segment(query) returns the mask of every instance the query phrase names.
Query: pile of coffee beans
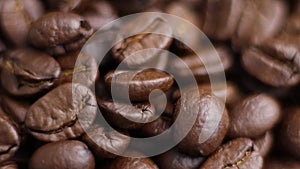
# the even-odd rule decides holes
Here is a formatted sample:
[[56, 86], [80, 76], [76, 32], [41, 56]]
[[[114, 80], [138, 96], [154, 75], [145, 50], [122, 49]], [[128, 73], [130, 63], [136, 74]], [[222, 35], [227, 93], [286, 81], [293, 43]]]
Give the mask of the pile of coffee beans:
[[[108, 0], [0, 0], [0, 169], [300, 169], [300, 0]], [[140, 12], [162, 12], [184, 18], [204, 33], [210, 40], [215, 49], [202, 46], [198, 38], [189, 32], [184, 25], [170, 26], [166, 20], [158, 16], [151, 20], [138, 18], [121, 26], [117, 34], [110, 32], [113, 28], [107, 30], [107, 37], [97, 37], [112, 42], [123, 37], [108, 51], [99, 65], [97, 58], [81, 50], [98, 29], [120, 17]], [[169, 149], [153, 156], [144, 155], [143, 150], [151, 149], [151, 143], [145, 142], [139, 145], [140, 150], [130, 151], [135, 139], [151, 138], [162, 134], [179, 141]], [[202, 56], [207, 58], [210, 64], [204, 64], [190, 47], [175, 37], [175, 30], [179, 30], [189, 42], [198, 48]], [[224, 72], [226, 76], [226, 86], [222, 86], [223, 81], [211, 83], [210, 78], [211, 74], [218, 76]], [[168, 51], [181, 59], [161, 59], [163, 51]], [[190, 86], [188, 74], [192, 73], [197, 86]], [[215, 51], [219, 56], [219, 62], [208, 56]], [[178, 83], [178, 78], [186, 82], [182, 89]], [[126, 38], [126, 34], [134, 31], [140, 33]], [[174, 142], [161, 141], [163, 146]], [[164, 34], [148, 33], [158, 31]], [[147, 52], [137, 54], [142, 49]], [[122, 63], [122, 70], [117, 66]]]

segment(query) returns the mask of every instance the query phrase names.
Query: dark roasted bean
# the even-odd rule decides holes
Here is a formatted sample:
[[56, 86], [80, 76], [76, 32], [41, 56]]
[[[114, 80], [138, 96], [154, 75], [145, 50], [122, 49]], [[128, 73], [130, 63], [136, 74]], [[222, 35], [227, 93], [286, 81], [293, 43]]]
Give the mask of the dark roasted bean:
[[149, 158], [134, 158], [124, 157], [120, 157], [111, 162], [111, 163], [108, 168], [109, 169], [158, 169], [158, 168], [154, 162]]

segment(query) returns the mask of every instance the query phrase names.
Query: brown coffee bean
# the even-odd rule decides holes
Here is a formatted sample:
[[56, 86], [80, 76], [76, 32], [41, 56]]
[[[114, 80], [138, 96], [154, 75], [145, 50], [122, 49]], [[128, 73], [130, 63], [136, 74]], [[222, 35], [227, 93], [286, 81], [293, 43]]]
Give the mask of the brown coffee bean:
[[18, 165], [14, 162], [6, 162], [2, 164], [0, 164], [0, 169], [18, 169]]
[[6, 54], [3, 59], [3, 63], [1, 66], [2, 69], [1, 74], [1, 84], [3, 87], [9, 94], [17, 96], [30, 96], [35, 95], [46, 90], [50, 89], [53, 84], [55, 79], [59, 76], [61, 70], [59, 64], [52, 57], [45, 53], [36, 50], [28, 49], [16, 49]]
[[91, 0], [61, 0], [59, 1], [47, 0], [47, 3], [51, 10], [57, 10], [65, 12], [79, 12], [85, 9], [88, 4], [91, 3]]
[[140, 103], [132, 105], [127, 104], [125, 103], [108, 101], [104, 100], [98, 100], [98, 103], [100, 107], [101, 112], [108, 122], [112, 124], [112, 125], [122, 129], [128, 129], [128, 130], [141, 128], [144, 124], [145, 123], [149, 122], [154, 120], [155, 114], [155, 108], [148, 103]]
[[258, 137], [274, 127], [274, 126], [280, 119], [280, 107], [278, 103], [275, 99], [268, 95], [264, 94], [255, 94], [247, 97], [242, 100], [238, 103], [236, 105], [233, 109], [229, 114], [230, 120], [230, 124], [228, 132], [228, 136], [232, 138], [241, 137], [247, 137], [254, 138]]
[[299, 107], [295, 107], [293, 108], [292, 108], [285, 110], [282, 124], [280, 130], [279, 138], [282, 146], [284, 146], [284, 150], [290, 153], [298, 158], [300, 158], [300, 124], [299, 126], [300, 118], [300, 109]]
[[258, 150], [262, 157], [265, 157], [270, 151], [272, 147], [274, 141], [273, 134], [269, 131], [267, 132], [263, 135], [259, 137], [254, 140], [254, 144], [256, 145]]
[[225, 144], [220, 147], [215, 153], [208, 157], [208, 158], [200, 168], [201, 169], [225, 169], [229, 168], [236, 169], [234, 168], [245, 169], [259, 169], [263, 167], [263, 158], [262, 158], [257, 150], [256, 146], [254, 145], [253, 141], [247, 138], [237, 138], [239, 139], [232, 140]]
[[115, 130], [110, 131], [99, 125], [95, 125], [91, 127], [90, 127], [83, 136], [83, 139], [90, 148], [94, 153], [96, 155], [99, 157], [108, 158], [114, 158], [118, 156], [117, 154], [120, 154], [124, 152], [128, 146], [130, 142], [130, 137], [129, 137], [127, 132], [121, 133]]
[[287, 157], [280, 156], [278, 157], [273, 157], [267, 158], [264, 162], [264, 168], [262, 169], [299, 169], [300, 167], [300, 163], [299, 161], [287, 158]]
[[116, 95], [120, 98], [126, 98], [126, 93], [129, 93], [129, 98], [133, 101], [146, 101], [149, 99], [149, 95], [153, 90], [157, 89], [161, 90], [165, 92], [172, 86], [173, 82], [173, 77], [165, 72], [159, 70], [153, 69], [144, 69], [146, 70], [134, 71], [118, 71], [110, 72], [105, 75], [105, 82], [108, 87], [108, 90], [112, 90], [114, 92], [114, 96]]
[[245, 69], [252, 75], [261, 81], [267, 84], [277, 87], [286, 87], [294, 85], [300, 82], [300, 77], [299, 71], [300, 65], [300, 52], [296, 44], [286, 41], [282, 41], [279, 39], [270, 40], [265, 42], [264, 44], [258, 45], [258, 47], [253, 47], [245, 51], [242, 57], [242, 63]]
[[[205, 156], [210, 154], [215, 151], [222, 142], [226, 134], [229, 124], [229, 120], [227, 112], [224, 103], [215, 96], [209, 91], [200, 90], [196, 87], [183, 90], [183, 94], [176, 104], [175, 112], [174, 117], [174, 122], [180, 113], [184, 113], [186, 117], [194, 117], [190, 114], [194, 114], [196, 120], [192, 127], [188, 132], [188, 133], [185, 137], [178, 145], [179, 150], [187, 154], [194, 156], [204, 155]], [[180, 138], [183, 132], [185, 133], [187, 127], [191, 122], [189, 118], [186, 120], [179, 119], [178, 124], [174, 125], [174, 137], [176, 140]]]
[[45, 49], [51, 54], [57, 55], [66, 53], [67, 52], [74, 51], [80, 49], [87, 39], [93, 32], [93, 30], [87, 21], [82, 17], [76, 14], [71, 13], [57, 12], [51, 12], [44, 15], [34, 22], [33, 22], [29, 31], [29, 37], [28, 35], [29, 40], [34, 46]]
[[16, 46], [23, 46], [27, 45], [27, 36], [31, 23], [40, 17], [44, 12], [43, 6], [39, 0], [2, 0], [0, 3], [1, 8], [0, 9], [0, 24], [3, 32], [6, 37]]
[[91, 90], [81, 84], [77, 84], [67, 83], [56, 88], [51, 91], [42, 97], [33, 104], [29, 109], [26, 116], [25, 120], [25, 124], [31, 134], [36, 138], [43, 141], [55, 141], [74, 138], [79, 137], [93, 122], [96, 116], [97, 105], [95, 97]]
[[109, 169], [158, 169], [157, 165], [149, 158], [139, 158], [123, 157], [119, 157], [117, 158], [111, 162], [108, 168]]
[[126, 1], [118, 0], [111, 0], [110, 3], [111, 3], [117, 8], [121, 15], [122, 14], [127, 14], [136, 12], [140, 12], [145, 9], [155, 5], [155, 4], [159, 2], [159, 0], [146, 0], [142, 1], [136, 0], [129, 0], [125, 2]]
[[143, 136], [148, 137], [152, 137], [160, 134], [164, 132], [170, 127], [172, 123], [172, 119], [167, 117], [162, 116], [149, 123], [146, 123], [140, 130], [140, 132]]
[[30, 160], [29, 167], [29, 169], [68, 169], [66, 168], [73, 169], [94, 169], [95, 165], [95, 160], [91, 152], [85, 144], [79, 141], [74, 140], [70, 141], [71, 140], [67, 141], [62, 141], [50, 143], [44, 145], [35, 151]]
[[76, 83], [80, 83], [88, 87], [93, 87], [95, 84], [95, 82], [98, 77], [98, 66], [94, 57], [91, 56], [84, 52], [74, 52], [76, 53], [71, 53], [57, 58], [57, 62], [60, 64], [61, 68], [61, 73], [57, 80], [56, 80], [54, 85], [57, 86], [66, 83], [71, 82]]

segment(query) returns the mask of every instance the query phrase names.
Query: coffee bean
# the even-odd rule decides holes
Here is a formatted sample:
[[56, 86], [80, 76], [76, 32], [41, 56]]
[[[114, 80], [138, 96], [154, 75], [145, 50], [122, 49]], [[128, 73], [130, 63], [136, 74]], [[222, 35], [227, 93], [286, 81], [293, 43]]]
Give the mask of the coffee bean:
[[123, 157], [119, 157], [112, 161], [108, 168], [109, 169], [144, 169], [158, 169], [157, 165], [149, 158], [139, 158]]
[[258, 169], [263, 167], [263, 158], [262, 158], [257, 150], [256, 146], [254, 145], [253, 141], [247, 138], [237, 138], [239, 139], [232, 140], [225, 144], [220, 147], [215, 153], [208, 157], [208, 158], [200, 168], [201, 169], [225, 169], [230, 168], [235, 169], [233, 168], [248, 169]]
[[110, 2], [117, 8], [120, 13], [121, 14], [125, 14], [137, 12], [140, 12], [145, 9], [149, 7], [154, 5], [156, 3], [160, 1], [156, 0], [144, 0], [143, 2], [138, 0], [129, 0], [125, 2], [121, 0], [111, 0]]
[[57, 86], [66, 83], [71, 82], [76, 83], [80, 83], [88, 87], [91, 87], [95, 85], [95, 82], [98, 77], [98, 67], [95, 58], [91, 56], [84, 52], [79, 53], [75, 52], [76, 53], [71, 53], [57, 58], [57, 62], [60, 64], [61, 68], [61, 73], [58, 79], [56, 80], [54, 85]]
[[6, 162], [2, 164], [0, 164], [0, 169], [18, 169], [18, 165], [14, 162]]
[[17, 96], [31, 96], [46, 90], [50, 88], [53, 84], [55, 79], [59, 76], [61, 70], [59, 64], [50, 56], [45, 53], [38, 51], [30, 49], [16, 49], [6, 54], [3, 59], [3, 63], [1, 66], [2, 71], [1, 72], [1, 84], [3, 87], [9, 94]]
[[120, 154], [125, 151], [128, 146], [130, 142], [130, 137], [129, 137], [127, 132], [123, 133], [121, 133], [115, 130], [110, 131], [99, 125], [95, 125], [91, 127], [90, 127], [83, 136], [83, 139], [90, 148], [98, 157], [109, 158], [114, 158], [118, 156], [115, 154]]
[[232, 138], [241, 137], [249, 137], [253, 138], [258, 137], [274, 127], [275, 124], [279, 121], [280, 117], [280, 108], [278, 103], [275, 99], [268, 95], [264, 94], [255, 94], [247, 97], [242, 100], [238, 103], [236, 105], [233, 109], [229, 114], [230, 120], [230, 124], [228, 132], [228, 136]]
[[13, 98], [7, 96], [3, 96], [1, 101], [1, 105], [3, 109], [15, 122], [19, 124], [23, 124], [25, 120], [25, 118], [28, 108], [29, 110], [30, 105], [28, 102], [24, 101], [17, 100]]
[[3, 32], [6, 37], [16, 46], [26, 46], [27, 44], [27, 36], [31, 23], [40, 17], [44, 12], [43, 6], [39, 0], [2, 0], [0, 3], [1, 7], [0, 11], [0, 24]]
[[93, 156], [91, 152], [85, 144], [79, 141], [74, 140], [70, 141], [71, 140], [67, 141], [62, 141], [50, 143], [44, 145], [35, 151], [30, 160], [29, 169], [64, 169], [68, 168], [77, 169], [94, 169], [95, 165], [95, 161]]
[[[210, 154], [215, 151], [222, 142], [224, 138], [228, 128], [229, 124], [229, 120], [228, 116], [227, 111], [223, 102], [221, 101], [209, 91], [200, 90], [196, 87], [197, 88], [192, 88], [183, 90], [183, 94], [176, 104], [175, 112], [174, 117], [174, 122], [177, 116], [181, 113], [188, 117], [193, 117], [192, 114], [197, 118], [191, 129], [182, 141], [178, 145], [179, 150], [187, 154], [194, 156], [204, 155], [205, 156]], [[191, 123], [190, 119], [186, 120], [179, 120], [177, 125], [174, 126], [174, 138], [176, 139], [180, 138], [181, 134], [184, 133], [187, 127]]]
[[51, 10], [57, 10], [65, 12], [79, 12], [85, 9], [86, 6], [90, 3], [91, 3], [91, 0], [65, 0], [57, 1], [47, 0], [47, 3]]
[[272, 147], [274, 141], [273, 134], [269, 131], [267, 132], [263, 135], [259, 137], [254, 140], [254, 144], [256, 145], [258, 150], [262, 157], [265, 157], [270, 151]]
[[96, 115], [97, 105], [95, 97], [93, 93], [86, 87], [82, 85], [78, 84], [67, 83], [56, 88], [51, 91], [42, 97], [33, 104], [29, 109], [26, 115], [25, 124], [31, 134], [38, 139], [44, 141], [55, 141], [69, 139], [78, 137], [84, 132], [83, 130], [88, 128], [92, 124], [94, 120]]
[[149, 123], [146, 123], [140, 130], [140, 132], [143, 136], [148, 137], [152, 137], [160, 134], [164, 132], [171, 126], [172, 122], [172, 120], [171, 119], [167, 117], [162, 116]]
[[155, 114], [155, 108], [148, 103], [140, 103], [132, 105], [127, 104], [125, 103], [108, 101], [104, 100], [98, 100], [98, 103], [100, 107], [101, 112], [108, 122], [112, 124], [112, 125], [122, 129], [136, 129], [140, 128], [146, 123], [154, 120]]
[[161, 169], [199, 169], [200, 165], [204, 162], [205, 158], [203, 157], [193, 157], [183, 154], [179, 152], [175, 149], [172, 149], [168, 151], [155, 157], [155, 161], [159, 167]]
[[280, 130], [279, 138], [282, 146], [284, 146], [284, 150], [294, 155], [298, 158], [300, 158], [300, 127], [299, 123], [300, 119], [300, 109], [299, 107], [295, 107], [293, 108], [292, 108], [285, 110], [282, 124]]
[[300, 162], [296, 160], [285, 158], [287, 157], [278, 156], [280, 157], [271, 157], [266, 159], [264, 163], [264, 168], [262, 169], [299, 169], [300, 167]]
[[73, 13], [55, 12], [51, 12], [44, 15], [34, 22], [32, 24], [30, 28], [28, 37], [30, 42], [35, 46], [40, 48], [45, 49], [51, 54], [57, 55], [66, 53], [67, 52], [74, 51], [81, 48], [84, 43], [89, 36], [93, 33], [93, 30], [87, 21], [82, 17], [78, 15]]
[[0, 131], [1, 135], [0, 140], [0, 164], [12, 158], [19, 147], [21, 142], [21, 137], [20, 139], [19, 131], [17, 127], [11, 120], [3, 111], [1, 107], [0, 108]]
[[108, 89], [113, 91], [115, 96], [119, 98], [126, 98], [126, 93], [129, 93], [129, 98], [133, 101], [145, 101], [149, 99], [149, 95], [153, 90], [157, 89], [161, 90], [165, 92], [172, 86], [173, 82], [173, 77], [170, 75], [162, 71], [154, 69], [144, 69], [146, 70], [134, 71], [119, 71], [109, 72], [105, 77], [105, 82], [108, 87]]

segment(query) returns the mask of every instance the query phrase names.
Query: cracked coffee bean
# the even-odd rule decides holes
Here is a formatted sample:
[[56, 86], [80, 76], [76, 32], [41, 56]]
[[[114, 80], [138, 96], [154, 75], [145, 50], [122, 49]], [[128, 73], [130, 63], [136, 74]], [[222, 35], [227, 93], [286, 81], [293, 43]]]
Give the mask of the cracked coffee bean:
[[56, 141], [75, 138], [81, 136], [86, 128], [87, 129], [92, 124], [96, 116], [97, 104], [95, 97], [91, 90], [81, 84], [77, 84], [67, 83], [56, 88], [49, 92], [34, 103], [29, 109], [26, 115], [25, 121], [25, 125], [30, 133], [36, 138], [42, 141]]

